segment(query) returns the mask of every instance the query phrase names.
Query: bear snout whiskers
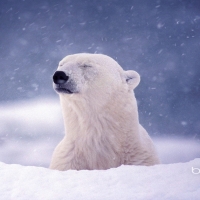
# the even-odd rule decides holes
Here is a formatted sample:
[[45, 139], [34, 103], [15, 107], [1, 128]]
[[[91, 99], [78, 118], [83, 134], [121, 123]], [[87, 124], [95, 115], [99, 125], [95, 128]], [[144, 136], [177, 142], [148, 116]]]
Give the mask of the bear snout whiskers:
[[67, 82], [69, 78], [69, 76], [68, 76], [62, 71], [56, 71], [53, 76], [53, 82], [56, 84], [63, 84]]

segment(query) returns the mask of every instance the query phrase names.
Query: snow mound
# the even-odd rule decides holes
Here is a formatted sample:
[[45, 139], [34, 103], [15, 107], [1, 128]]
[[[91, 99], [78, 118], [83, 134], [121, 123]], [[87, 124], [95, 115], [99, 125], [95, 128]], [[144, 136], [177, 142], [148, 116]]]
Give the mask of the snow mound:
[[[148, 167], [144, 166], [123, 166], [107, 170], [97, 170], [89, 171], [85, 170], [79, 171], [71, 170], [63, 172], [59, 171], [55, 171], [39, 167], [28, 167], [17, 165], [8, 165], [0, 162], [0, 193], [1, 199], [8, 200], [12, 199], [19, 200], [35, 199], [40, 200], [57, 200], [66, 199], [75, 200], [79, 199], [88, 200], [127, 200], [131, 199], [138, 200], [186, 200], [191, 199], [195, 200], [199, 199], [200, 193], [200, 159], [196, 159], [187, 163], [165, 164]], [[193, 174], [192, 167], [197, 169]]]

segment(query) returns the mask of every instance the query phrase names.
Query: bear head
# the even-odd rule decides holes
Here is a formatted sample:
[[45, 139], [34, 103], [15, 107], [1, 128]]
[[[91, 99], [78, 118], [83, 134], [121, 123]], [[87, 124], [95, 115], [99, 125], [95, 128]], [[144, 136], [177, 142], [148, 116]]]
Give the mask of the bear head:
[[83, 96], [86, 95], [91, 95], [96, 98], [100, 97], [100, 96], [104, 98], [108, 95], [114, 94], [117, 92], [130, 92], [138, 85], [140, 81], [140, 77], [138, 73], [132, 70], [124, 71], [118, 63], [114, 60], [108, 56], [101, 54], [95, 54], [81, 53], [67, 56], [60, 61], [59, 65], [57, 70], [53, 76], [53, 87], [58, 94], [63, 95], [74, 96], [80, 94]]

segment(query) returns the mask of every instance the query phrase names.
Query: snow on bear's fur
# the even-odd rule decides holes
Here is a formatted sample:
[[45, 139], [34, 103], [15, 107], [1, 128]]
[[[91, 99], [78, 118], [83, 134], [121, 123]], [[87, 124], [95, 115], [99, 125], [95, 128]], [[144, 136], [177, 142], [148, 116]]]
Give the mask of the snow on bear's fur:
[[65, 130], [65, 135], [63, 139], [58, 145], [54, 151], [50, 167], [51, 169], [62, 170], [67, 170], [71, 169], [80, 170], [107, 169], [117, 167], [121, 165], [151, 165], [158, 164], [159, 160], [154, 147], [153, 143], [145, 129], [139, 124], [137, 103], [134, 95], [133, 90], [140, 82], [140, 77], [138, 73], [134, 71], [124, 71], [116, 61], [106, 55], [98, 54], [90, 54], [82, 53], [67, 56], [60, 62], [58, 68], [53, 77], [54, 82], [53, 86], [59, 95], [63, 114]]

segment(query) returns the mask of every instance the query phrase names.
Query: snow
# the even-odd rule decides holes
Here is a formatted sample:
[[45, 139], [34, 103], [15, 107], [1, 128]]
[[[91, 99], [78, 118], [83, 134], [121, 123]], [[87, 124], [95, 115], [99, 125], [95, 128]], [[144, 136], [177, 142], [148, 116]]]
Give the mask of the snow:
[[161, 162], [166, 164], [180, 162], [186, 162], [195, 158], [200, 158], [200, 142], [197, 140], [192, 139], [188, 138], [167, 138], [161, 137], [163, 138], [153, 138], [153, 140], [156, 146]]
[[53, 99], [49, 98], [39, 98], [34, 100], [26, 101], [22, 101], [11, 103], [4, 104], [0, 105], [0, 148], [0, 161], [10, 164], [34, 165], [41, 166], [48, 166], [50, 162], [50, 158], [52, 154], [53, 150], [63, 136], [64, 129], [62, 121], [62, 116], [58, 100]]
[[130, 199], [139, 200], [166, 200], [195, 200], [199, 199], [200, 193], [200, 174], [193, 174], [191, 169], [194, 167], [200, 167], [200, 158], [186, 163], [165, 164], [148, 167], [144, 166], [120, 166], [120, 167], [107, 170], [96, 170], [90, 171], [86, 170], [80, 171], [71, 170], [63, 172], [61, 171], [56, 171], [39, 167], [11, 165], [0, 163], [0, 193], [1, 199], [8, 200], [6, 199], [25, 200], [30, 199], [35, 200], [46, 199], [51, 200], [66, 199], [75, 200], [79, 199], [88, 200], [126, 200]]
[[[139, 199], [152, 200], [160, 199], [179, 200], [190, 199], [195, 200], [199, 199], [200, 193], [200, 148], [199, 141], [189, 138], [169, 138], [157, 137], [153, 139], [163, 164], [149, 167], [143, 166], [121, 166], [117, 168], [108, 170], [78, 171], [69, 170], [65, 172], [55, 171], [48, 169], [52, 153], [55, 147], [64, 135], [64, 130], [61, 111], [59, 103], [59, 99], [53, 99], [46, 97], [27, 101], [22, 101], [11, 103], [5, 103], [0, 105], [0, 148], [0, 199], [6, 200], [37, 199], [48, 199], [46, 200], [62, 199], [107, 200]], [[192, 167], [196, 169], [195, 173], [192, 173]]]

